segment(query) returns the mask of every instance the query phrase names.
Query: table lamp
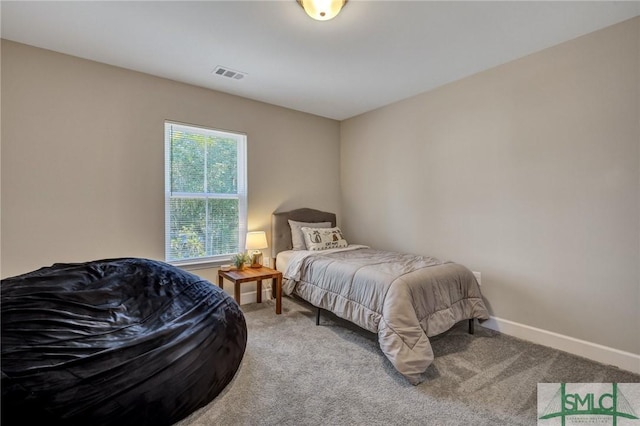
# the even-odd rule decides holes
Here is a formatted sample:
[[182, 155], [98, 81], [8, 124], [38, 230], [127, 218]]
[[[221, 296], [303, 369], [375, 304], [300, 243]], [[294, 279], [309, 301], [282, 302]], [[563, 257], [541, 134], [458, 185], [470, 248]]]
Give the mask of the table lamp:
[[263, 231], [255, 231], [253, 232], [248, 232], [246, 236], [246, 245], [245, 247], [248, 251], [253, 250], [251, 254], [252, 260], [251, 268], [258, 268], [262, 267], [262, 252], [259, 250], [268, 248], [266, 233]]

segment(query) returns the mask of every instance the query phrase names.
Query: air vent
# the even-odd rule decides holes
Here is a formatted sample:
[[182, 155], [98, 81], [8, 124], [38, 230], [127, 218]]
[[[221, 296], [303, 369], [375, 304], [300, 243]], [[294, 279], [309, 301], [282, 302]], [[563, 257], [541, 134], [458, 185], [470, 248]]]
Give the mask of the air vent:
[[226, 67], [218, 66], [214, 69], [213, 73], [222, 77], [224, 77], [236, 80], [240, 80], [244, 78], [247, 74], [242, 72], [233, 70]]

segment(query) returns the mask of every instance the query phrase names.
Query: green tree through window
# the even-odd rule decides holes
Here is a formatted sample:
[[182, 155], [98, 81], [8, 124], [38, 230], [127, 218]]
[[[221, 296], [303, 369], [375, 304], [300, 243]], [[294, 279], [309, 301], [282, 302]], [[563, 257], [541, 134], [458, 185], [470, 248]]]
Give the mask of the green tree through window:
[[242, 251], [244, 247], [241, 237], [246, 230], [246, 136], [239, 134], [167, 122], [165, 126], [165, 173], [166, 261], [179, 263], [228, 259], [229, 255]]

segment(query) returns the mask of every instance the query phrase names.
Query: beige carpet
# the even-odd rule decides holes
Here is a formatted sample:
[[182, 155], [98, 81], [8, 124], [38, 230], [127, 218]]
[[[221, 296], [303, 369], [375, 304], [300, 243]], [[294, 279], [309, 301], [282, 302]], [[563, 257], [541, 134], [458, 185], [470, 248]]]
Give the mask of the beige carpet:
[[180, 426], [213, 425], [523, 425], [536, 425], [537, 382], [558, 382], [579, 383], [640, 382], [640, 376], [565, 353], [517, 339], [477, 326], [475, 335], [468, 335], [466, 320], [446, 333], [431, 339], [436, 358], [426, 373], [427, 381], [417, 386], [411, 386], [393, 367], [380, 351], [374, 335], [323, 311], [321, 326], [315, 326], [315, 310], [304, 302], [284, 297], [282, 315], [275, 315], [273, 301], [243, 306], [248, 326], [248, 344], [241, 366], [234, 379], [214, 401], [176, 424]]

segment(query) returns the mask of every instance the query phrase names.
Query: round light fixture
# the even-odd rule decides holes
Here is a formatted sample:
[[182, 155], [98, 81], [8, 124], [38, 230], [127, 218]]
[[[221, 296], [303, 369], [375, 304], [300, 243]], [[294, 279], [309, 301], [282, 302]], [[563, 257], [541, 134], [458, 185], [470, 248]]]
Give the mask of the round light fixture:
[[316, 20], [324, 21], [329, 20], [338, 15], [342, 8], [347, 2], [349, 0], [296, 0], [310, 17]]

